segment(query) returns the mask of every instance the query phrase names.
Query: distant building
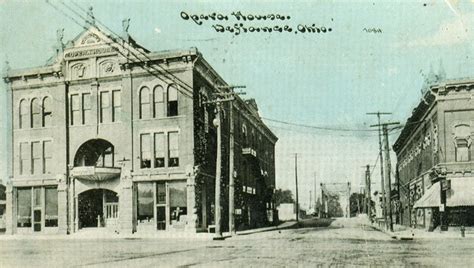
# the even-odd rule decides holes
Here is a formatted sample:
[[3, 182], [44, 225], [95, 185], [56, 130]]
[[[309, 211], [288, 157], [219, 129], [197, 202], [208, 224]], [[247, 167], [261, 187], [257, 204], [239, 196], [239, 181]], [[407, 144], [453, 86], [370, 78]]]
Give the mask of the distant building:
[[[392, 192], [396, 193], [392, 202], [395, 214], [400, 223], [422, 228], [433, 229], [440, 224], [440, 212], [445, 211], [447, 215], [446, 222], [450, 225], [474, 225], [474, 147], [472, 143], [474, 136], [474, 104], [473, 99], [474, 79], [444, 80], [444, 71], [440, 70], [440, 74], [436, 75], [431, 71], [428, 76], [423, 95], [423, 99], [413, 111], [412, 115], [407, 121], [403, 130], [393, 146], [395, 152], [397, 156], [397, 179], [392, 188]], [[446, 202], [444, 207], [441, 202], [441, 194], [446, 194]], [[449, 187], [440, 187], [441, 184], [451, 185]]]
[[0, 182], [0, 231], [4, 231], [5, 229], [5, 221], [6, 203], [6, 187], [2, 184]]
[[[7, 190], [7, 207], [11, 212], [7, 220], [7, 233], [30, 233], [37, 232], [72, 233], [84, 228], [103, 227], [125, 232], [167, 230], [184, 230], [195, 232], [213, 224], [214, 213], [216, 130], [213, 124], [215, 105], [205, 103], [217, 92], [227, 91], [227, 84], [196, 49], [152, 52], [139, 45], [128, 35], [126, 27], [122, 39], [106, 35], [94, 25], [88, 25], [87, 29], [63, 46], [62, 33], [58, 32], [57, 54], [41, 67], [8, 71], [4, 81], [8, 82], [12, 128], [10, 142], [12, 146], [10, 161], [12, 188]], [[235, 215], [237, 228], [248, 228], [265, 225], [272, 221], [274, 208], [272, 196], [275, 188], [274, 148], [277, 138], [261, 120], [255, 100], [246, 100], [236, 97], [233, 115], [235, 143], [234, 152], [235, 171], [229, 172], [229, 105], [225, 104], [222, 125], [223, 156], [222, 169], [222, 221], [224, 231], [228, 225], [228, 204], [229, 174], [235, 175]]]
[[293, 203], [282, 203], [277, 207], [279, 220], [281, 221], [285, 221], [296, 220], [296, 213], [295, 204]]

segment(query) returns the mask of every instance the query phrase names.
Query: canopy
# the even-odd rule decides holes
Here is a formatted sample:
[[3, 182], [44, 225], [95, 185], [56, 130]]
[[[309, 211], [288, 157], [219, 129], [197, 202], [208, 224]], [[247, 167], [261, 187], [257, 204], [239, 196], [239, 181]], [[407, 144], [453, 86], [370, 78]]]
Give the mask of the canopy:
[[[464, 177], [460, 178], [450, 178], [451, 184], [451, 188], [446, 191], [446, 206], [450, 207], [465, 206], [474, 206], [474, 177]], [[415, 201], [414, 208], [418, 208], [439, 207], [441, 203], [440, 200], [440, 184], [441, 183], [437, 182], [431, 186], [418, 201]]]
[[440, 184], [441, 183], [437, 182], [431, 186], [418, 201], [415, 202], [414, 207], [415, 208], [416, 208], [439, 207], [441, 203], [440, 200]]
[[467, 206], [474, 206], [474, 177], [464, 177], [460, 178], [451, 178], [451, 189], [446, 191], [447, 205], [448, 207]]

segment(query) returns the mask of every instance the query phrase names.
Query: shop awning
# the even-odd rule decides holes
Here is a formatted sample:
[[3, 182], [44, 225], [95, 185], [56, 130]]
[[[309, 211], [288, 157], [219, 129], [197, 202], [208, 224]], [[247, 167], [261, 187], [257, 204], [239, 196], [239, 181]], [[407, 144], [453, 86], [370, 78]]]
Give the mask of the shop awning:
[[464, 177], [462, 178], [451, 178], [451, 189], [447, 190], [446, 195], [447, 200], [446, 202], [448, 207], [467, 206], [474, 206], [474, 177]]
[[431, 186], [418, 201], [415, 202], [414, 207], [415, 208], [440, 207], [440, 184], [441, 183], [437, 182]]
[[[451, 184], [451, 188], [446, 191], [446, 206], [450, 207], [467, 206], [474, 206], [474, 177], [466, 178], [450, 178]], [[414, 203], [414, 208], [418, 208], [439, 207], [441, 203], [440, 200], [440, 184], [441, 183], [437, 182], [431, 186], [419, 200]]]

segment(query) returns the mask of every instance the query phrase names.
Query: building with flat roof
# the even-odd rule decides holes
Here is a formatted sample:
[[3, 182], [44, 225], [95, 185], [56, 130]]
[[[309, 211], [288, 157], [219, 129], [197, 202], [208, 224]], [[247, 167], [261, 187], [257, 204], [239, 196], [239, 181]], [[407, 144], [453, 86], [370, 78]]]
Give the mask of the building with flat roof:
[[[6, 228], [8, 233], [73, 233], [86, 228], [109, 228], [123, 232], [167, 230], [184, 230], [195, 232], [214, 224], [214, 199], [217, 131], [213, 125], [215, 105], [207, 103], [217, 92], [229, 92], [228, 85], [208, 63], [197, 49], [151, 52], [138, 44], [129, 35], [125, 25], [123, 36], [109, 35], [92, 23], [75, 38], [66, 44], [62, 43], [62, 31], [58, 31], [57, 54], [44, 66], [26, 69], [9, 70], [4, 78], [8, 86], [10, 112], [12, 125], [10, 134], [11, 154], [9, 158], [11, 174], [7, 194]], [[234, 171], [229, 172], [229, 107], [228, 103], [224, 105], [222, 128], [222, 214], [223, 230], [227, 227], [229, 179], [230, 174], [235, 177], [235, 216], [237, 228], [250, 228], [270, 224], [274, 216], [273, 194], [275, 186], [274, 148], [277, 138], [260, 118], [255, 100], [244, 100], [237, 96], [233, 103], [234, 145]]]
[[400, 135], [392, 147], [397, 155], [397, 181], [392, 187], [392, 191], [397, 193], [392, 201], [394, 210], [398, 221], [403, 224], [432, 230], [438, 226], [459, 225], [474, 225], [474, 149], [472, 145], [472, 140], [474, 136], [474, 104], [473, 99], [474, 79], [462, 79], [446, 80], [442, 68], [439, 74], [430, 73], [426, 82], [422, 99], [406, 123]]

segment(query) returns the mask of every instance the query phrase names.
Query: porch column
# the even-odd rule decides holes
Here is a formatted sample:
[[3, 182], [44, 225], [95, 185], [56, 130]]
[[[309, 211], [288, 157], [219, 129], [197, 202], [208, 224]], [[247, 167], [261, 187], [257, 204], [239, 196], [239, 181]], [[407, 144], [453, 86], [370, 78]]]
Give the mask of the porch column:
[[11, 181], [7, 183], [6, 188], [6, 213], [5, 211], [6, 234], [11, 234], [9, 235], [16, 233], [16, 220], [14, 220], [16, 217], [16, 200], [13, 187], [12, 186]]
[[127, 171], [128, 175], [122, 176], [120, 184], [120, 188], [121, 193], [119, 195], [119, 224], [118, 228], [120, 232], [127, 233], [133, 233], [133, 185], [131, 177]]
[[67, 197], [68, 193], [68, 189], [66, 181], [66, 176], [62, 174], [57, 176], [58, 185], [57, 189], [58, 193], [58, 225], [59, 233], [63, 234], [67, 234], [69, 231], [68, 226], [69, 222], [67, 220], [67, 214], [69, 213], [68, 208], [68, 201]]
[[193, 175], [189, 175], [187, 181], [187, 221], [186, 223], [185, 230], [191, 232], [196, 232], [197, 223], [198, 219], [196, 206], [195, 195], [195, 176]]

